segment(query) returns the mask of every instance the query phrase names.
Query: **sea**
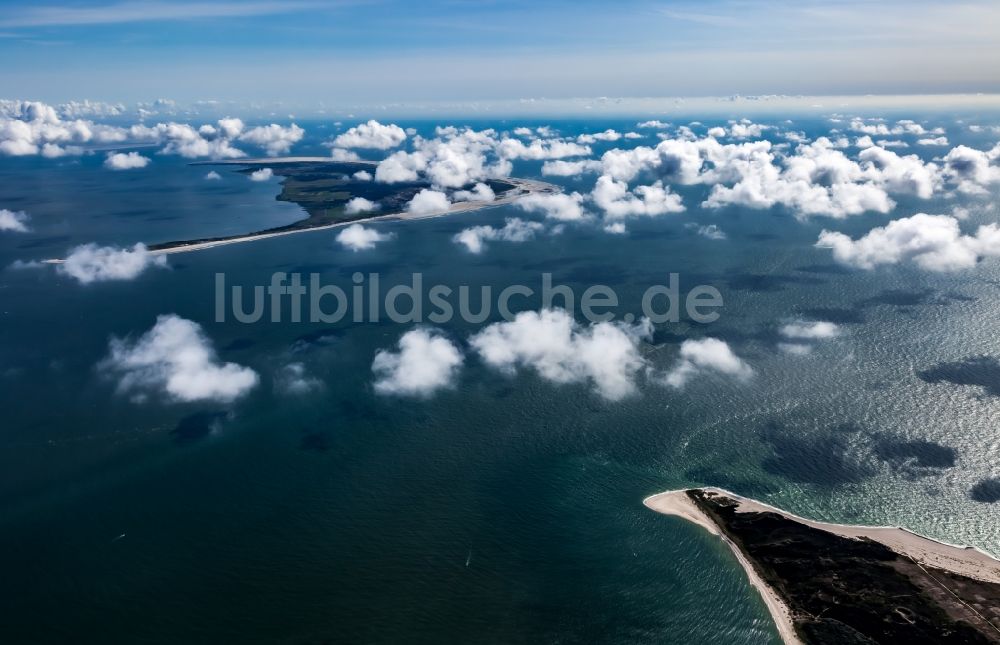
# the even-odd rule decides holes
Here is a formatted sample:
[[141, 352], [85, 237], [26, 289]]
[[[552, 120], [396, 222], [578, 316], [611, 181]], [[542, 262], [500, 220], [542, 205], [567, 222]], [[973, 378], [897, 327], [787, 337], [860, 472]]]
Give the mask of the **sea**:
[[[305, 216], [298, 204], [277, 201], [278, 180], [251, 182], [233, 166], [217, 167], [221, 180], [205, 181], [206, 167], [137, 147], [154, 161], [142, 170], [110, 172], [99, 154], [57, 159], [0, 157], [0, 207], [31, 214], [31, 232], [0, 235], [0, 643], [612, 643], [759, 644], [780, 642], [764, 604], [726, 545], [699, 527], [645, 509], [642, 499], [665, 490], [713, 484], [820, 521], [905, 526], [927, 536], [1000, 554], [1000, 504], [971, 491], [1000, 474], [1000, 260], [986, 259], [973, 269], [937, 274], [906, 263], [867, 271], [842, 267], [814, 243], [824, 228], [857, 236], [913, 212], [948, 213], [965, 197], [900, 198], [893, 213], [802, 220], [784, 209], [700, 208], [706, 186], [675, 187], [689, 208], [683, 213], [629, 220], [625, 234], [610, 234], [594, 223], [573, 223], [521, 243], [495, 241], [481, 254], [469, 253], [451, 238], [472, 225], [502, 226], [507, 217], [542, 218], [509, 205], [427, 219], [373, 224], [391, 239], [359, 252], [336, 243], [336, 230], [317, 231], [176, 255], [135, 279], [82, 285], [37, 260], [62, 257], [79, 244], [126, 245], [235, 234], [291, 223]], [[746, 382], [706, 373], [679, 390], [640, 379], [635, 394], [612, 402], [585, 383], [556, 384], [527, 369], [501, 374], [470, 355], [453, 385], [423, 398], [377, 393], [371, 361], [415, 325], [388, 321], [324, 323], [216, 320], [216, 274], [232, 285], [266, 285], [277, 271], [314, 274], [349, 291], [355, 274], [378, 274], [383, 288], [409, 283], [418, 271], [426, 284], [501, 289], [511, 284], [540, 285], [542, 273], [574, 289], [606, 284], [633, 306], [647, 288], [678, 274], [681, 291], [710, 284], [725, 298], [717, 322], [660, 324], [642, 351], [657, 368], [670, 368], [685, 338], [723, 339], [755, 372]], [[250, 367], [261, 376], [258, 387], [234, 403], [184, 402], [123, 394], [105, 362], [111, 340], [141, 337], [165, 313], [199, 323], [222, 361]], [[594, 143], [595, 156], [612, 147], [656, 144], [655, 130], [636, 130], [635, 118], [393, 120], [430, 137], [438, 125], [469, 125], [478, 129], [549, 126], [565, 137], [614, 129], [644, 133], [644, 140]], [[939, 112], [879, 114], [943, 127], [952, 144], [990, 149], [997, 135], [967, 129], [969, 123], [999, 124], [1000, 115]], [[791, 320], [825, 320], [839, 324], [841, 335], [815, 344], [807, 354], [781, 351], [778, 327]], [[296, 155], [325, 155], [334, 127], [328, 120], [305, 120]], [[837, 126], [818, 115], [775, 114], [757, 119], [819, 137]], [[512, 175], [556, 182], [567, 191], [589, 192], [595, 177], [541, 177], [541, 161], [518, 161]], [[290, 362], [300, 364], [320, 385], [300, 396], [275, 385]], [[455, 320], [433, 326], [459, 345], [500, 314], [480, 324]], [[962, 229], [1000, 220], [995, 197], [977, 201]], [[723, 240], [699, 235], [696, 227], [713, 224], [726, 233]], [[915, 147], [904, 152], [930, 159], [948, 149]], [[528, 297], [517, 308], [535, 310], [541, 303]]]

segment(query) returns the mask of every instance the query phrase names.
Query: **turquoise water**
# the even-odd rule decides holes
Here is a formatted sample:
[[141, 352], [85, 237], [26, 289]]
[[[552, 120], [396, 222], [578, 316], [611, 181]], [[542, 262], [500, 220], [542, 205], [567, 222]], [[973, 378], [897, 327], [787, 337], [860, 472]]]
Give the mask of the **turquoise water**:
[[[854, 235], [915, 211], [948, 212], [952, 203], [901, 201], [892, 215], [800, 222], [780, 211], [699, 210], [631, 223], [627, 236], [606, 235], [595, 226], [568, 226], [564, 233], [520, 244], [493, 243], [481, 257], [464, 253], [450, 237], [470, 224], [496, 224], [521, 211], [505, 207], [423, 221], [379, 225], [396, 236], [372, 251], [354, 253], [338, 246], [328, 230], [174, 256], [169, 270], [148, 271], [135, 281], [82, 286], [47, 269], [7, 269], [0, 273], [0, 401], [5, 417], [0, 427], [0, 639], [6, 642], [457, 642], [774, 643], [778, 640], [765, 608], [725, 546], [696, 527], [646, 510], [640, 500], [653, 492], [698, 484], [719, 485], [816, 519], [903, 525], [931, 536], [1000, 553], [1000, 507], [970, 498], [973, 485], [996, 474], [1000, 399], [989, 391], [991, 373], [973, 378], [985, 387], [921, 379], [920, 372], [974, 356], [1000, 357], [996, 318], [1000, 305], [1000, 263], [988, 259], [972, 271], [937, 276], [907, 266], [860, 273], [839, 268], [813, 243], [822, 228], [835, 228]], [[647, 355], [659, 368], [671, 365], [681, 339], [709, 335], [725, 339], [757, 372], [749, 384], [706, 376], [679, 392], [643, 383], [637, 396], [609, 403], [582, 385], [554, 385], [528, 372], [506, 378], [470, 358], [455, 386], [426, 400], [381, 397], [372, 390], [371, 358], [411, 327], [391, 324], [214, 323], [214, 274], [223, 271], [231, 284], [265, 285], [274, 271], [315, 272], [347, 289], [353, 272], [378, 272], [387, 287], [422, 271], [426, 284], [538, 285], [542, 271], [571, 286], [609, 285], [634, 306], [645, 288], [679, 272], [683, 290], [700, 283], [716, 285], [726, 300], [721, 320], [707, 327], [684, 322], [659, 328]], [[74, 243], [155, 243], [190, 236], [222, 235], [295, 221], [299, 207], [274, 201], [277, 183], [254, 184], [224, 168], [222, 182], [203, 182], [206, 169], [158, 155], [148, 170], [109, 174], [95, 157], [74, 161], [0, 158], [0, 207], [31, 212], [33, 233], [0, 236], [0, 264], [61, 256]], [[107, 354], [109, 336], [141, 335], [165, 312], [200, 322], [222, 358], [257, 370], [262, 385], [233, 405], [131, 402], [97, 366]], [[796, 315], [842, 323], [845, 333], [803, 357], [778, 352], [776, 328]], [[273, 377], [288, 362], [302, 362], [324, 387], [302, 398], [276, 392]], [[729, 239], [709, 241], [683, 226], [691, 222], [719, 224]], [[632, 123], [554, 123], [566, 134]], [[442, 328], [461, 341], [481, 326], [454, 322]], [[536, 176], [540, 163], [523, 163], [514, 175]], [[994, 206], [968, 222], [998, 220]], [[700, 188], [680, 189], [692, 206]], [[321, 152], [312, 140], [295, 153]]]

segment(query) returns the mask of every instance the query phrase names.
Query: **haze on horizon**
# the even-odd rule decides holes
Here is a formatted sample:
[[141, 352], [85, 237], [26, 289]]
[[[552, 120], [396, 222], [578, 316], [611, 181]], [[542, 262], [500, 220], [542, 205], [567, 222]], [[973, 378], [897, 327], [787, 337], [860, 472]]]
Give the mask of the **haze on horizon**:
[[432, 0], [418, 5], [398, 0], [195, 2], [132, 1], [80, 2], [57, 0], [28, 4], [5, 2], [0, 17], [0, 83], [9, 95], [53, 102], [84, 97], [98, 100], [129, 101], [163, 97], [185, 101], [205, 99], [308, 103], [402, 103], [424, 101], [490, 101], [532, 98], [706, 96], [741, 94], [803, 94], [816, 95], [984, 93], [1000, 92], [1000, 5], [989, 0], [968, 0], [960, 3], [773, 0], [570, 2]]

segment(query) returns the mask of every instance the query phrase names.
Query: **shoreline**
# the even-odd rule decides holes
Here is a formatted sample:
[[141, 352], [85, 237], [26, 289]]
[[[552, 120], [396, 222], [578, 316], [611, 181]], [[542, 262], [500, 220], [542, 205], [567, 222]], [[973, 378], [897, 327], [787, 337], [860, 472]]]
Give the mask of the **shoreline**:
[[752, 564], [737, 545], [728, 537], [721, 530], [709, 516], [696, 506], [687, 494], [687, 489], [681, 489], [651, 495], [642, 501], [647, 508], [665, 515], [680, 517], [707, 530], [727, 544], [745, 572], [751, 585], [758, 591], [775, 625], [783, 643], [787, 645], [805, 645], [796, 632], [790, 608], [781, 596], [761, 578]]
[[921, 567], [925, 565], [984, 582], [1000, 584], [1000, 560], [975, 547], [952, 544], [924, 536], [903, 527], [853, 525], [822, 522], [807, 519], [762, 502], [747, 498], [717, 486], [667, 491], [646, 497], [642, 502], [646, 507], [662, 514], [680, 517], [704, 528], [727, 543], [746, 573], [752, 586], [760, 593], [784, 643], [791, 645], [803, 643], [795, 630], [790, 607], [771, 585], [765, 582], [741, 548], [731, 540], [713, 518], [696, 505], [687, 492], [693, 490], [724, 496], [737, 503], [736, 513], [776, 513], [787, 520], [849, 539], [868, 539], [879, 543]]
[[[452, 203], [448, 209], [424, 214], [412, 214], [404, 211], [400, 212], [387, 213], [311, 227], [268, 232], [264, 231], [229, 237], [149, 250], [149, 255], [162, 255], [192, 252], [228, 245], [251, 242], [271, 238], [327, 230], [359, 224], [387, 221], [412, 221], [440, 217], [462, 212], [469, 212], [512, 203], [524, 196], [537, 193], [553, 194], [560, 191], [559, 186], [538, 180], [517, 178], [505, 178], [501, 180], [515, 186], [490, 202], [470, 201]], [[43, 264], [62, 264], [65, 259], [59, 258], [41, 260]], [[228, 165], [246, 165], [255, 160], [243, 160], [222, 163]], [[297, 162], [299, 158], [284, 158], [271, 161], [284, 162]], [[217, 164], [221, 162], [203, 162], [203, 165]]]

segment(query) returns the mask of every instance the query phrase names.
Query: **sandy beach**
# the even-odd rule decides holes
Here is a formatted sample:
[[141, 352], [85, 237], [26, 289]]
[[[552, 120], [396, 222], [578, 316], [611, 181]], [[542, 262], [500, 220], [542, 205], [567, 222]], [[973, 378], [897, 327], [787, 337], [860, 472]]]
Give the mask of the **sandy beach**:
[[789, 608], [781, 597], [767, 584], [761, 579], [756, 570], [736, 545], [718, 529], [712, 520], [695, 505], [687, 495], [685, 490], [675, 490], [654, 495], [642, 500], [645, 506], [660, 513], [681, 517], [704, 528], [714, 535], [720, 537], [730, 548], [745, 571], [752, 586], [756, 588], [761, 595], [775, 623], [783, 642], [787, 645], [801, 645], [802, 643], [795, 631]]
[[[516, 186], [491, 201], [469, 201], [452, 203], [447, 210], [421, 214], [405, 212], [386, 213], [363, 218], [307, 228], [255, 233], [229, 238], [200, 242], [167, 248], [150, 250], [150, 255], [164, 255], [193, 252], [233, 244], [244, 243], [282, 236], [307, 233], [344, 227], [356, 224], [365, 224], [388, 221], [403, 221], [433, 218], [461, 212], [468, 212], [512, 203], [520, 198], [533, 193], [550, 193], [559, 192], [559, 188], [553, 184], [535, 180], [515, 178], [504, 178], [503, 181]], [[284, 158], [270, 161], [277, 162], [313, 161], [320, 158], [301, 157], [303, 158]], [[260, 160], [241, 160], [237, 162], [210, 162], [214, 164], [246, 165]], [[47, 259], [42, 262], [48, 264], [61, 264], [64, 259]]]
[[[901, 527], [869, 526], [838, 524], [809, 520], [761, 502], [743, 497], [724, 489], [707, 487], [700, 490], [727, 496], [738, 503], [737, 512], [769, 512], [778, 514], [790, 520], [847, 538], [867, 538], [880, 543], [919, 564], [935, 567], [987, 582], [1000, 583], [1000, 560], [976, 548], [949, 544], [925, 537]], [[801, 643], [795, 632], [789, 609], [781, 597], [762, 580], [752, 565], [734, 543], [721, 533], [715, 523], [692, 502], [684, 489], [652, 495], [643, 501], [645, 506], [660, 513], [681, 517], [698, 525], [723, 539], [730, 547], [746, 572], [751, 583], [761, 594], [785, 643]]]

